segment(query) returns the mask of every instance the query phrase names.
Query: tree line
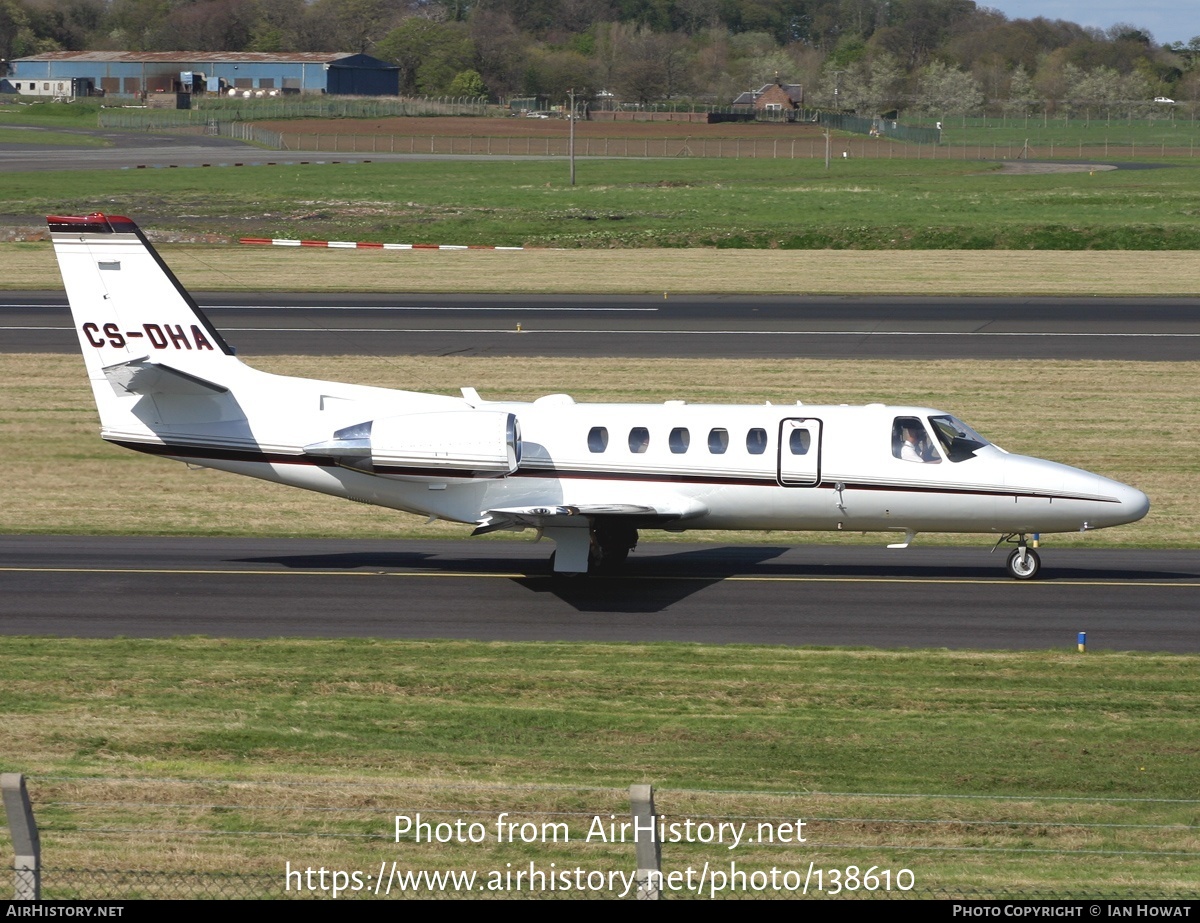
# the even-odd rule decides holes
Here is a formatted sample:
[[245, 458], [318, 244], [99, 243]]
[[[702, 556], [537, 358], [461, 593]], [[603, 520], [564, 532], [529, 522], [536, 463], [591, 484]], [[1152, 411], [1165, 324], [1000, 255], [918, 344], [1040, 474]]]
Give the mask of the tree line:
[[543, 96], [559, 102], [571, 88], [583, 99], [607, 92], [629, 103], [686, 100], [726, 105], [741, 92], [775, 81], [804, 85], [806, 104], [876, 114], [893, 109], [918, 110], [934, 116], [983, 111], [1022, 113], [1066, 110], [1084, 112], [1154, 107], [1154, 97], [1200, 100], [1200, 35], [1186, 43], [1159, 45], [1147, 31], [1129, 23], [1098, 30], [1062, 20], [1014, 19], [968, 0], [0, 0], [0, 59], [60, 50], [199, 51], [331, 51], [367, 53], [399, 66], [402, 94], [494, 97]]

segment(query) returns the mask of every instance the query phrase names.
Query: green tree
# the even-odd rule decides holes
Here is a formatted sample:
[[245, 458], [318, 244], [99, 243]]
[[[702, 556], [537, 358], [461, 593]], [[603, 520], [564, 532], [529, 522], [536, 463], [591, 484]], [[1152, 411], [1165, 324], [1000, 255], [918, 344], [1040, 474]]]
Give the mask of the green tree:
[[529, 50], [533, 43], [532, 38], [521, 31], [508, 13], [503, 11], [478, 10], [472, 14], [468, 24], [469, 32], [477, 54], [474, 66], [480, 73], [485, 84], [491, 92], [500, 96], [510, 96], [520, 92], [523, 86]]
[[455, 97], [470, 97], [475, 98], [487, 96], [487, 89], [480, 73], [472, 68], [458, 73], [451, 82], [448, 88], [448, 95]]
[[934, 61], [924, 69], [919, 79], [918, 102], [920, 108], [930, 116], [941, 117], [952, 114], [962, 114], [978, 110], [983, 102], [983, 94], [978, 83], [973, 76], [958, 69], [949, 67], [939, 61]]
[[616, 87], [622, 98], [644, 104], [656, 100], [673, 98], [684, 92], [687, 86], [687, 40], [682, 34], [664, 34], [642, 27], [628, 42], [625, 53], [616, 71]]
[[523, 95], [543, 95], [553, 100], [565, 99], [568, 89], [575, 88], [577, 97], [586, 99], [596, 91], [595, 69], [589, 59], [573, 51], [560, 51], [535, 48], [530, 51], [522, 88]]
[[171, 10], [168, 0], [112, 0], [106, 23], [109, 44], [117, 49], [138, 51], [151, 49], [164, 21]]
[[31, 53], [30, 49], [33, 37], [29, 29], [29, 20], [27, 12], [20, 0], [0, 0], [0, 54], [6, 61], [16, 57], [21, 57]]
[[1018, 65], [1010, 77], [1007, 99], [1004, 105], [1005, 110], [1013, 115], [1022, 116], [1027, 115], [1036, 108], [1040, 100], [1033, 83], [1032, 79], [1023, 66]]
[[158, 50], [192, 49], [204, 51], [243, 51], [251, 40], [254, 14], [252, 8], [239, 0], [198, 0], [193, 3], [180, 6], [173, 10], [152, 33], [151, 45]]
[[361, 54], [367, 54], [385, 33], [388, 24], [395, 21], [394, 12], [387, 0], [337, 0], [336, 17], [340, 42], [347, 43], [344, 50], [352, 50]]
[[382, 59], [398, 65], [400, 69], [400, 90], [402, 94], [440, 95], [449, 93], [449, 87], [456, 75], [473, 67], [475, 54], [474, 45], [464, 24], [456, 22], [439, 23], [429, 19], [414, 16], [406, 19], [379, 42], [374, 53]]

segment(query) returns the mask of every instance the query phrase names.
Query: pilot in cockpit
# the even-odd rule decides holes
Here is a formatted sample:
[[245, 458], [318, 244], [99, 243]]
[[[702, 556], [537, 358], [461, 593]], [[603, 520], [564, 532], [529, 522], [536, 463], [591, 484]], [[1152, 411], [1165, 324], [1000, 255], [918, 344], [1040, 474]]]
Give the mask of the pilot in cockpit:
[[941, 459], [931, 442], [923, 424], [916, 417], [900, 417], [895, 420], [892, 439], [893, 455], [902, 460], [923, 463], [939, 463]]

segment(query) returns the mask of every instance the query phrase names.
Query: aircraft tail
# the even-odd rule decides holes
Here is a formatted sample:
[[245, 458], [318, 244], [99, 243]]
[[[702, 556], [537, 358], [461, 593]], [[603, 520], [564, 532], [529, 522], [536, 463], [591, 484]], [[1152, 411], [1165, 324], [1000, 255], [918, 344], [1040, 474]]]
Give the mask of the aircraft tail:
[[[131, 219], [98, 213], [83, 217], [50, 216], [47, 220], [79, 340], [106, 436], [110, 430], [129, 432], [130, 425], [144, 433], [144, 427], [173, 422], [173, 417], [196, 420], [198, 403], [212, 403], [214, 396], [226, 393], [241, 366], [231, 349]], [[131, 421], [129, 397], [151, 396], [160, 412], [137, 412], [141, 426]], [[214, 422], [227, 418], [228, 410], [213, 408], [202, 412]]]

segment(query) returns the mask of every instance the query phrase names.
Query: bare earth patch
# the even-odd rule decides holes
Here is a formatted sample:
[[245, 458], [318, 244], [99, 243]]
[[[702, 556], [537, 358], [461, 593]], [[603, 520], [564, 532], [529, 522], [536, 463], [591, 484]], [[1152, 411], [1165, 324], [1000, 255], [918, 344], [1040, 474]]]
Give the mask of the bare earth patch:
[[1115, 165], [1109, 164], [1033, 162], [1025, 161], [1007, 161], [997, 170], [990, 170], [987, 175], [1003, 174], [1018, 175], [1032, 175], [1105, 172], [1118, 169]]
[[[561, 119], [446, 117], [395, 117], [375, 119], [322, 119], [263, 121], [254, 123], [269, 130], [291, 134], [330, 134], [397, 136], [439, 136], [513, 138], [565, 137], [569, 129], [568, 121]], [[767, 122], [730, 122], [713, 124], [675, 121], [576, 121], [576, 137], [618, 137], [656, 139], [710, 138], [715, 139], [807, 139], [820, 136], [820, 127], [807, 123]]]

